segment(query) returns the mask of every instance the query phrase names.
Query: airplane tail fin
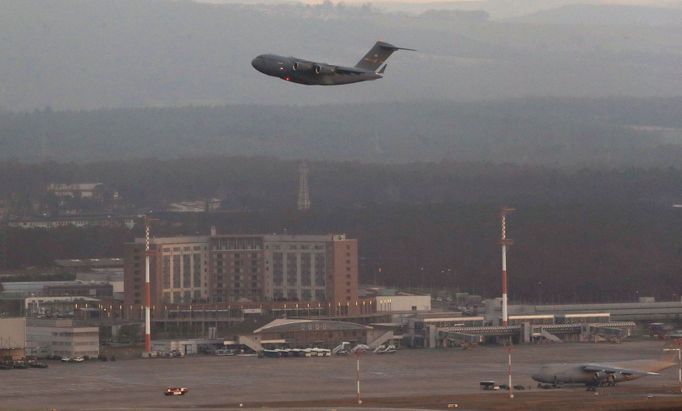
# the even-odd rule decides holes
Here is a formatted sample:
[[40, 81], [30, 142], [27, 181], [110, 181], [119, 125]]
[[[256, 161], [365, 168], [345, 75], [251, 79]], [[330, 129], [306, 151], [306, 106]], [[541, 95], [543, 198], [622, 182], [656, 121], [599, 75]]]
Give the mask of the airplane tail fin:
[[405, 50], [416, 51], [412, 49], [397, 47], [391, 44], [379, 40], [354, 67], [366, 70], [376, 71], [390, 56], [394, 52], [398, 50]]

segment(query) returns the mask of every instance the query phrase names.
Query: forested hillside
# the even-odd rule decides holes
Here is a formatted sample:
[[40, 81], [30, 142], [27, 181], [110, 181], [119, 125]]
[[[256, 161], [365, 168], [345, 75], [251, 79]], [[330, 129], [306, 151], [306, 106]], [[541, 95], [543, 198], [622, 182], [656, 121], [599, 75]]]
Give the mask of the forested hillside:
[[570, 167], [677, 166], [682, 155], [682, 99], [570, 99], [538, 98], [472, 103], [425, 101], [404, 103], [307, 106], [260, 106], [242, 105], [211, 107], [153, 108], [62, 112], [44, 110], [27, 113], [0, 113], [0, 159], [72, 161], [100, 161], [147, 158], [163, 159], [212, 155], [247, 156], [268, 156], [292, 159], [362, 161], [366, 162], [455, 161], [477, 161]]

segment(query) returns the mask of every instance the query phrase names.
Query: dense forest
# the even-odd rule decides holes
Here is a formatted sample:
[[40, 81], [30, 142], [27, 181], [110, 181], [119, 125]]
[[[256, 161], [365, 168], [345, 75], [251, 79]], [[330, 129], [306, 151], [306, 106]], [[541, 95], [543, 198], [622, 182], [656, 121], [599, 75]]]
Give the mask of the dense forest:
[[0, 159], [17, 159], [23, 161], [72, 161], [85, 162], [148, 158], [204, 157], [214, 155], [243, 156], [267, 156], [292, 159], [380, 162], [442, 161], [510, 163], [559, 167], [575, 167], [678, 166], [682, 151], [682, 99], [572, 99], [535, 98], [491, 102], [463, 103], [440, 101], [428, 101], [380, 104], [301, 106], [261, 106], [241, 105], [208, 107], [154, 108], [61, 112], [47, 109], [28, 113], [0, 112]]
[[[559, 170], [545, 167], [504, 164], [442, 161], [437, 163], [421, 162], [397, 164], [310, 161], [310, 194], [315, 206], [325, 208], [356, 208], [400, 204], [416, 205], [427, 204], [483, 205], [508, 203], [520, 206], [580, 204], [587, 205], [597, 204], [644, 205], [666, 206], [682, 200], [682, 170], [678, 168], [643, 168]], [[0, 162], [0, 197], [19, 206], [39, 201], [48, 183], [97, 181], [117, 190], [133, 212], [151, 207], [159, 209], [169, 202], [186, 200], [221, 199], [223, 210], [262, 210], [295, 207], [298, 178], [298, 161], [277, 159], [269, 157], [196, 157], [170, 160], [135, 160], [88, 163], [38, 163]]]
[[[296, 211], [297, 162], [271, 158], [215, 157], [144, 161], [140, 160], [74, 164], [5, 162], [0, 165], [0, 186], [4, 197], [17, 198], [21, 192], [36, 196], [47, 181], [97, 180], [116, 186], [127, 200], [139, 207], [182, 199], [215, 196], [222, 199], [224, 210], [210, 213], [156, 213], [160, 220], [155, 229], [156, 235], [207, 233], [212, 224], [222, 233], [316, 233], [343, 232], [360, 241], [361, 281], [406, 287], [447, 287], [492, 296], [499, 293], [499, 206], [508, 205], [518, 208], [509, 219], [509, 236], [515, 240], [509, 258], [512, 299], [522, 302], [632, 300], [639, 295], [651, 295], [661, 298], [679, 298], [682, 292], [679, 282], [682, 270], [682, 210], [671, 206], [682, 201], [682, 170], [676, 168], [604, 170], [562, 170], [507, 164], [441, 162], [400, 164], [367, 164], [356, 162], [310, 162], [311, 212], [303, 213]], [[8, 266], [47, 265], [55, 258], [121, 256], [122, 243], [142, 234], [140, 226], [131, 232], [120, 229], [62, 229], [54, 232], [8, 229], [7, 234]]]

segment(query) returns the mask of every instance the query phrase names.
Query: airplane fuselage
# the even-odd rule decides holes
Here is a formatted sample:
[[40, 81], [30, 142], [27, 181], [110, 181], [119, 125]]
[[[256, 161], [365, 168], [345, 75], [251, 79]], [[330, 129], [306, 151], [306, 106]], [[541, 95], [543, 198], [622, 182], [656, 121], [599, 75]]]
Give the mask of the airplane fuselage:
[[531, 378], [541, 383], [557, 385], [566, 384], [584, 384], [588, 386], [607, 385], [614, 385], [619, 382], [630, 381], [649, 375], [657, 375], [659, 371], [673, 366], [674, 362], [666, 360], [643, 359], [624, 361], [615, 364], [606, 363], [560, 364], [556, 363], [543, 365]]
[[539, 371], [532, 375], [532, 379], [542, 383], [559, 385], [562, 384], [592, 384], [596, 382], [601, 383], [613, 383], [632, 380], [641, 377], [637, 375], [627, 375], [619, 373], [612, 373], [585, 371], [581, 365], [575, 364], [548, 364], [541, 367]]
[[369, 70], [361, 70], [357, 68], [343, 67], [309, 61], [293, 57], [288, 57], [271, 54], [264, 54], [258, 56], [252, 60], [252, 65], [255, 69], [264, 74], [280, 78], [286, 81], [308, 85], [340, 85], [379, 79], [381, 75]]

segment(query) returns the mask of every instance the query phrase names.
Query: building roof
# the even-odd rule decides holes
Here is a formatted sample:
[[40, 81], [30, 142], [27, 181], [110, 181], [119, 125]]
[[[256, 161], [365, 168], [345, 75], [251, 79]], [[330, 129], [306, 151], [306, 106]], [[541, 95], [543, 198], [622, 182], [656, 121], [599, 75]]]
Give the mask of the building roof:
[[44, 293], [46, 289], [57, 287], [71, 287], [78, 288], [109, 285], [107, 282], [92, 282], [94, 281], [85, 282], [76, 280], [74, 281], [42, 281], [20, 282], [0, 282], [0, 295], [14, 297], [40, 296]]
[[93, 190], [99, 186], [103, 186], [103, 183], [95, 182], [97, 183], [74, 183], [70, 184], [66, 183], [57, 183], [49, 184], [47, 189], [53, 191], [57, 190], [64, 191], [84, 191]]
[[365, 330], [372, 329], [372, 327], [354, 323], [348, 322], [328, 320], [310, 320], [288, 319], [277, 319], [253, 331], [256, 334], [266, 332], [287, 332], [323, 330], [328, 331], [351, 330]]
[[[177, 244], [180, 246], [184, 244], [201, 243], [208, 243], [209, 239], [209, 236], [176, 236], [174, 237], [155, 237], [151, 239], [151, 244], [164, 245], [168, 245]], [[134, 244], [145, 244], [145, 237], [135, 238]]]
[[91, 259], [56, 259], [55, 262], [56, 265], [64, 267], [74, 267], [78, 268], [89, 267], [109, 267], [113, 266], [118, 267], [123, 267], [125, 261], [121, 258], [95, 258]]

